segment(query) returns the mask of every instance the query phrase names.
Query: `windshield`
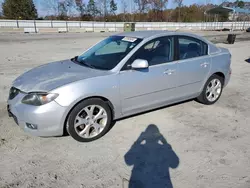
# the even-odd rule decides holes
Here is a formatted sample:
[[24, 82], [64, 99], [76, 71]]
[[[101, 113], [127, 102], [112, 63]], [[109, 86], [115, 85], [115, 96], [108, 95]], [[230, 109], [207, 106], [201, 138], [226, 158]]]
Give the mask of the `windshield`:
[[130, 37], [118, 36], [112, 36], [100, 42], [80, 56], [76, 58], [77, 62], [90, 67], [93, 68], [105, 70], [110, 70], [114, 68], [132, 49], [142, 41], [142, 39]]

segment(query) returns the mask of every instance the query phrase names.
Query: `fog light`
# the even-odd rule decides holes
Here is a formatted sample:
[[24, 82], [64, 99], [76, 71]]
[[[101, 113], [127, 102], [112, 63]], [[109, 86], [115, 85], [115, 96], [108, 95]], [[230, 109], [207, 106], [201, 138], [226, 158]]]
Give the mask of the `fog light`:
[[28, 123], [26, 123], [26, 126], [31, 129], [37, 129], [37, 125]]

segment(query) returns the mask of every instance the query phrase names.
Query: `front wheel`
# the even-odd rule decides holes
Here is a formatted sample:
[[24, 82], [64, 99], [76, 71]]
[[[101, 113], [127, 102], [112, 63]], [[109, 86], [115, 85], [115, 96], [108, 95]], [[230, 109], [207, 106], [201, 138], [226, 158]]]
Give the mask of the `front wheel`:
[[210, 105], [215, 103], [220, 97], [222, 93], [223, 89], [223, 85], [224, 81], [223, 78], [217, 75], [212, 75], [208, 80], [205, 85], [202, 92], [198, 98], [196, 99], [200, 102], [204, 104]]
[[81, 102], [72, 110], [69, 116], [69, 118], [67, 126], [67, 130], [70, 135], [76, 140], [80, 142], [89, 142], [97, 139], [103, 136], [109, 129], [111, 125], [112, 119], [111, 110], [109, 106], [106, 102], [102, 100], [97, 98], [92, 98], [94, 99], [88, 99]]

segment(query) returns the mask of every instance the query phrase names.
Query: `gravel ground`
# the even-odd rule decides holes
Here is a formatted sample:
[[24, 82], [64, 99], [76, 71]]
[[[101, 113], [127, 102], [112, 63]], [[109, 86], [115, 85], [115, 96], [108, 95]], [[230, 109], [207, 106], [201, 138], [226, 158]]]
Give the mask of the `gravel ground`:
[[[249, 58], [250, 42], [238, 42], [233, 45], [221, 44], [217, 45], [229, 48], [232, 54], [232, 66], [233, 72], [231, 80], [228, 86], [224, 91], [221, 98], [215, 105], [205, 106], [194, 101], [190, 101], [146, 113], [119, 121], [115, 125], [102, 139], [89, 143], [78, 143], [70, 137], [61, 137], [43, 138], [30, 136], [18, 128], [12, 119], [7, 117], [6, 108], [6, 102], [10, 85], [17, 76], [34, 67], [51, 61], [60, 60], [75, 56], [91, 45], [95, 43], [108, 34], [63, 34], [59, 36], [51, 34], [44, 35], [0, 34], [0, 188], [19, 187], [55, 187], [62, 188], [66, 187], [77, 188], [127, 188], [131, 177], [137, 177], [139, 181], [130, 181], [137, 188], [142, 188], [139, 183], [142, 181], [150, 183], [157, 180], [158, 184], [150, 187], [163, 188], [211, 188], [250, 188], [250, 139], [249, 134], [250, 126], [250, 64], [244, 61]], [[146, 143], [137, 144], [146, 137]], [[156, 143], [155, 136], [160, 139], [160, 144]]]

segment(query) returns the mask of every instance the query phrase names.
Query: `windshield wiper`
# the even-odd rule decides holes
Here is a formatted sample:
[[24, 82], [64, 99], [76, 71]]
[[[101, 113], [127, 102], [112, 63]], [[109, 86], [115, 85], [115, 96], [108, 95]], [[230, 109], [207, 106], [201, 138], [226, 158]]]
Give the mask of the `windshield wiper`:
[[83, 60], [78, 63], [80, 63], [84, 65], [93, 69], [96, 69], [96, 67], [87, 63]]
[[79, 61], [78, 58], [78, 56], [75, 56], [75, 57], [71, 59], [71, 60], [84, 65], [85, 66], [89, 67], [90, 68], [96, 69], [96, 67], [87, 63], [83, 60]]

